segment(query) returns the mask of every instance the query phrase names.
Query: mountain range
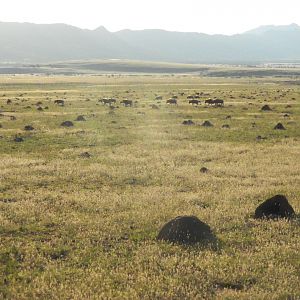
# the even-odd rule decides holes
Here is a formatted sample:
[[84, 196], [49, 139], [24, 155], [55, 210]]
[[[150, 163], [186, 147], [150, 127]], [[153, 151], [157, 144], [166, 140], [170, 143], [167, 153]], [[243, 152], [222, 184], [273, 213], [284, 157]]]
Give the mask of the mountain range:
[[94, 30], [83, 29], [64, 24], [43, 24], [0, 22], [0, 62], [37, 63], [74, 60], [109, 59], [129, 59], [191, 63], [238, 63], [271, 62], [292, 62], [300, 60], [300, 26], [293, 24], [281, 26], [263, 26], [246, 32], [242, 34], [229, 35], [214, 35], [192, 32], [176, 32], [157, 29], [135, 30], [127, 29], [112, 33], [102, 26]]

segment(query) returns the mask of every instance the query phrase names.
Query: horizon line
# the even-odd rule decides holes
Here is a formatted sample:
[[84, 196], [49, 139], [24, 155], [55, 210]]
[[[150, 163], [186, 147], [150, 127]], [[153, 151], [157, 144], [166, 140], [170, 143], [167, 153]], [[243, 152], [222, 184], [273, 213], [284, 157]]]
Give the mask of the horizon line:
[[122, 31], [128, 30], [129, 31], [140, 31], [153, 30], [170, 32], [189, 33], [193, 33], [209, 35], [213, 35], [232, 36], [242, 34], [244, 34], [250, 31], [265, 27], [285, 27], [296, 26], [300, 28], [299, 24], [298, 24], [294, 22], [287, 24], [277, 24], [279, 25], [271, 24], [266, 24], [255, 27], [242, 32], [237, 32], [232, 34], [218, 33], [208, 33], [197, 31], [186, 31], [172, 30], [160, 28], [149, 28], [137, 29], [125, 28], [118, 30], [113, 31], [109, 30], [106, 26], [102, 25], [100, 25], [93, 29], [89, 28], [87, 28], [76, 25], [61, 22], [47, 23], [36, 23], [28, 21], [1, 21], [0, 19], [0, 23], [13, 23], [22, 24], [43, 25], [63, 25], [73, 27], [78, 29], [91, 31], [95, 31], [102, 28], [111, 33], [116, 33]]

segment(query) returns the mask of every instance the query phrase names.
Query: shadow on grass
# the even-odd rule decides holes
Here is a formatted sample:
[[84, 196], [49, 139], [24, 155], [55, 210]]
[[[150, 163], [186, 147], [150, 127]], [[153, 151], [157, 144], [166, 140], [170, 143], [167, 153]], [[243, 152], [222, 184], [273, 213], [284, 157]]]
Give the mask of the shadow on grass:
[[173, 246], [178, 247], [183, 250], [186, 251], [192, 252], [197, 251], [195, 252], [203, 251], [207, 250], [217, 252], [221, 250], [223, 246], [223, 242], [215, 236], [211, 236], [210, 239], [195, 243], [191, 244], [187, 244], [175, 242], [164, 241], [160, 240], [156, 240], [156, 242], [160, 245], [164, 247], [171, 247]]

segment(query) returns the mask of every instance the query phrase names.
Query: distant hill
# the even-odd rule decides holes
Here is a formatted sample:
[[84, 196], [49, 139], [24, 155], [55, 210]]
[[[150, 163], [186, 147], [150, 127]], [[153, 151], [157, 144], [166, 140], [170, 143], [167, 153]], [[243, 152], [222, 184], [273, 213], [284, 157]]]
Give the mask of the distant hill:
[[287, 32], [291, 32], [295, 31], [296, 32], [300, 30], [300, 26], [294, 23], [293, 23], [289, 25], [281, 25], [277, 26], [273, 25], [269, 25], [261, 26], [259, 27], [246, 32], [244, 33], [247, 34], [251, 34], [262, 35], [267, 33], [271, 31], [280, 32], [280, 33]]
[[284, 26], [263, 26], [244, 33], [230, 36], [222, 35], [212, 35], [188, 32], [173, 32], [162, 30], [123, 30], [116, 32], [110, 32], [103, 27], [92, 30], [81, 29], [73, 26], [62, 24], [41, 25], [28, 23], [16, 23], [0, 22], [0, 38], [1, 42], [0, 53], [0, 62], [38, 63], [71, 60], [112, 59], [130, 59], [194, 63], [242, 63], [265, 62], [300, 61], [300, 27], [296, 24]]

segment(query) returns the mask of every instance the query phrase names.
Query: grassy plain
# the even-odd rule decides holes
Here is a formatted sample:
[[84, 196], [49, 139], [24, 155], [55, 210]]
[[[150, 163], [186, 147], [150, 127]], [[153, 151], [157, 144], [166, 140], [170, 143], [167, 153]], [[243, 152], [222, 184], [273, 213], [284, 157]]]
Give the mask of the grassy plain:
[[[300, 86], [279, 78], [203, 78], [191, 75], [111, 76], [28, 76], [1, 76], [0, 79], [0, 235], [0, 298], [7, 299], [261, 299], [300, 299], [300, 218], [292, 221], [257, 221], [252, 218], [255, 207], [270, 196], [280, 193], [286, 195], [296, 211], [300, 213]], [[195, 215], [210, 225], [219, 240], [219, 248], [187, 247], [158, 243], [155, 238], [162, 224], [179, 215]], [[216, 97], [226, 100], [223, 108], [189, 105], [185, 97], [196, 92], [203, 92], [210, 95], [201, 98]], [[118, 102], [114, 110], [97, 102], [103, 97], [129, 98], [137, 101], [133, 107], [123, 107]], [[178, 106], [167, 106], [165, 100], [180, 93]], [[66, 120], [73, 121], [74, 127], [64, 128], [59, 125]], [[64, 108], [53, 103], [55, 99], [66, 99]], [[209, 128], [198, 126], [208, 119], [215, 127]], [[280, 121], [287, 129], [282, 131], [272, 129]], [[260, 110], [264, 104], [269, 104], [273, 111], [265, 112]], [[184, 126], [182, 121], [192, 119], [196, 125]], [[74, 121], [78, 115], [85, 115], [86, 122]], [[29, 132], [23, 130], [25, 125], [31, 125], [36, 129]], [[25, 141], [18, 143], [14, 141], [15, 136], [22, 136]], [[91, 158], [80, 157], [82, 152], [90, 152]], [[207, 167], [210, 171], [205, 174], [199, 172], [201, 167]], [[163, 95], [163, 101], [155, 101], [155, 95]], [[229, 129], [220, 127], [225, 124], [231, 125]], [[150, 108], [154, 103], [159, 109]], [[37, 111], [39, 105], [44, 111]]]

